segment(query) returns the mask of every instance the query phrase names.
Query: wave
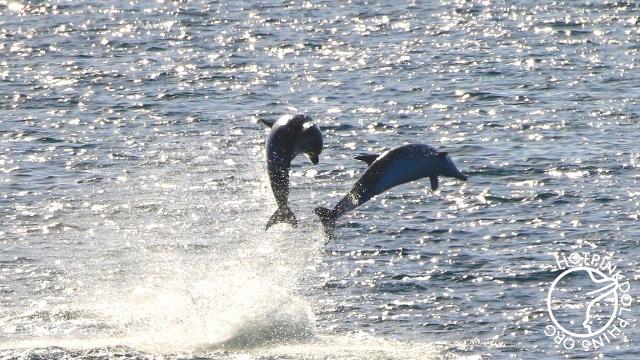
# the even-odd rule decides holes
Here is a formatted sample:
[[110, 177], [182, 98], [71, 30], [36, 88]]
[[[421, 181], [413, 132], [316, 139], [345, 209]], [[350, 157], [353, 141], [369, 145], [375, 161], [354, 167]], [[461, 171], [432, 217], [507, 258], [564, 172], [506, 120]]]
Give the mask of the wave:
[[[391, 340], [362, 332], [339, 335], [322, 335], [305, 342], [297, 342], [277, 343], [270, 346], [254, 347], [250, 349], [221, 349], [201, 348], [189, 353], [170, 351], [163, 354], [163, 358], [172, 359], [239, 359], [266, 360], [289, 359], [317, 360], [332, 359], [358, 360], [385, 359], [419, 360], [438, 359], [456, 359], [475, 360], [490, 359], [490, 353], [497, 349], [506, 348], [505, 344], [479, 341], [433, 342], [405, 341]], [[128, 346], [117, 345], [117, 339], [89, 339], [62, 342], [34, 343], [22, 343], [24, 347], [11, 350], [0, 350], [0, 357], [4, 359], [57, 359], [66, 358], [89, 359], [110, 359], [115, 357], [145, 359], [158, 358], [158, 352], [150, 352]]]
[[305, 303], [294, 298], [281, 298], [276, 301], [269, 301], [268, 309], [262, 309], [259, 313], [244, 317], [237, 323], [224, 340], [211, 344], [205, 344], [195, 348], [198, 352], [222, 349], [249, 349], [276, 344], [303, 343], [316, 338], [316, 329], [314, 317], [310, 307]]

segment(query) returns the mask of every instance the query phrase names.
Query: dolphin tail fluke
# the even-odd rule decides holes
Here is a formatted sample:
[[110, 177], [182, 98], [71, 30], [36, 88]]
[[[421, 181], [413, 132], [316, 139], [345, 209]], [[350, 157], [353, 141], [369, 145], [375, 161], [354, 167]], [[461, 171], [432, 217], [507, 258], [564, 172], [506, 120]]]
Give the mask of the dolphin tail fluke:
[[272, 226], [278, 223], [287, 223], [293, 226], [297, 225], [297, 220], [295, 215], [289, 207], [285, 205], [286, 206], [279, 207], [269, 219], [266, 225], [265, 230], [269, 229]]
[[319, 217], [323, 227], [325, 233], [329, 238], [333, 238], [333, 230], [335, 226], [336, 219], [335, 212], [329, 209], [322, 207], [318, 207], [314, 209], [314, 213]]

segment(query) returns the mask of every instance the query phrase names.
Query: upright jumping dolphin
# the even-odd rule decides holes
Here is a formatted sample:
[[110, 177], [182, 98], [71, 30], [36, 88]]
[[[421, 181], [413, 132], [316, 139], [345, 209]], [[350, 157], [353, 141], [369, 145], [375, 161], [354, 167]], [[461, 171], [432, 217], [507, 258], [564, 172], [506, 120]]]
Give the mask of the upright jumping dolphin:
[[272, 129], [266, 141], [266, 155], [271, 188], [277, 203], [278, 208], [268, 221], [265, 228], [266, 229], [279, 222], [284, 222], [295, 226], [297, 222], [294, 214], [288, 206], [289, 186], [289, 173], [291, 161], [299, 154], [304, 153], [315, 166], [319, 161], [319, 155], [323, 148], [322, 136], [319, 128], [310, 117], [303, 115], [288, 115], [282, 117], [275, 122], [260, 120]]
[[319, 217], [327, 234], [331, 234], [331, 230], [335, 225], [336, 220], [343, 215], [377, 195], [393, 187], [422, 178], [429, 177], [432, 190], [436, 190], [438, 186], [438, 176], [444, 176], [451, 177], [466, 181], [467, 177], [459, 171], [447, 152], [442, 152], [432, 146], [424, 144], [410, 144], [397, 147], [386, 152], [381, 155], [362, 155], [355, 158], [364, 161], [370, 166], [352, 188], [335, 206], [332, 210], [318, 206], [314, 211]]

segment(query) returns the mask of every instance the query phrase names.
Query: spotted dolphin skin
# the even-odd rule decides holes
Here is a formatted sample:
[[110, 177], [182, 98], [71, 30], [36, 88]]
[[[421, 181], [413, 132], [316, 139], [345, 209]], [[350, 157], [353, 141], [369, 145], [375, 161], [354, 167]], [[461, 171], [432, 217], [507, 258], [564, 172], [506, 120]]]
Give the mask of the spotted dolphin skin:
[[311, 118], [305, 115], [288, 115], [282, 117], [275, 122], [260, 120], [265, 124], [272, 128], [266, 142], [266, 148], [267, 164], [271, 188], [277, 203], [278, 208], [268, 221], [266, 225], [265, 230], [270, 228], [274, 224], [282, 222], [296, 225], [298, 221], [288, 205], [289, 187], [289, 173], [291, 161], [299, 154], [304, 153], [315, 166], [319, 161], [319, 155], [324, 147], [320, 129]]
[[436, 190], [439, 186], [438, 177], [442, 176], [451, 177], [465, 181], [468, 177], [459, 171], [449, 155], [445, 152], [440, 151], [432, 146], [424, 144], [410, 144], [397, 147], [386, 152], [379, 156], [375, 155], [358, 156], [357, 159], [367, 162], [369, 167], [352, 188], [331, 210], [323, 207], [318, 207], [314, 211], [319, 217], [324, 227], [326, 234], [331, 235], [331, 231], [335, 226], [336, 220], [346, 213], [369, 200], [373, 197], [395, 186], [423, 178], [429, 178], [432, 190]]

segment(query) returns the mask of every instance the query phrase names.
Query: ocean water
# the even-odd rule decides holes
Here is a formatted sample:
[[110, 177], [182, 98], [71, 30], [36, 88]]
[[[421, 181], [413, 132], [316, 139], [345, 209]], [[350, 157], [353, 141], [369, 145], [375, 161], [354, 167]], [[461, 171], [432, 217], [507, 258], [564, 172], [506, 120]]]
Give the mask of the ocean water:
[[[638, 306], [631, 306], [624, 334], [597, 351], [567, 350], [544, 333], [551, 321], [546, 305], [548, 291], [557, 274], [556, 252], [597, 252], [610, 254], [631, 283], [630, 297], [640, 301], [640, 232], [637, 225], [640, 214], [640, 6], [635, 1], [162, 1], [26, 1], [0, 0], [0, 357], [8, 359], [108, 358], [255, 359], [494, 359], [585, 358], [639, 359]], [[407, 142], [429, 143], [449, 152], [469, 181], [445, 179], [434, 193], [426, 179], [394, 188], [345, 216], [328, 245], [312, 209], [335, 204], [366, 168], [354, 155], [380, 152]], [[306, 112], [322, 126], [325, 148], [316, 167], [301, 157], [293, 161], [290, 202], [301, 223], [296, 229], [281, 224], [265, 232], [264, 225], [275, 208], [266, 173], [264, 143], [268, 130], [256, 120]]]

